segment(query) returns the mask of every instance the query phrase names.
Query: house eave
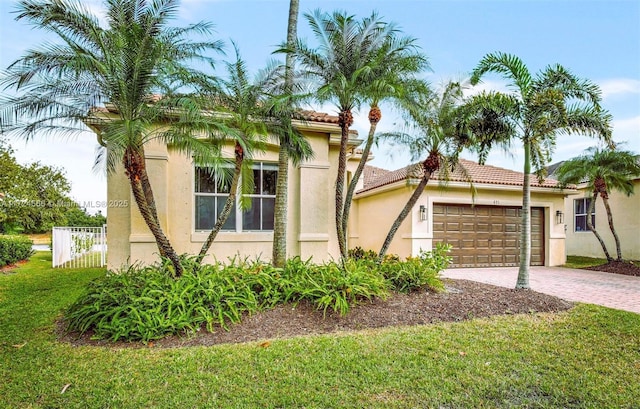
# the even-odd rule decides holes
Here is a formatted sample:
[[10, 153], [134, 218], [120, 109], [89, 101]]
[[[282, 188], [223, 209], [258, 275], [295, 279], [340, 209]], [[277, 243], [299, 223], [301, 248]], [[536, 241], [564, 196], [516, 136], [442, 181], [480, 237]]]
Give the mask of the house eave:
[[[408, 178], [364, 191], [356, 192], [356, 199], [362, 198], [410, 186], [415, 186], [419, 183], [420, 179], [414, 178]], [[522, 192], [522, 185], [505, 185], [489, 183], [473, 183], [476, 190], [490, 190], [506, 192]], [[443, 185], [439, 180], [430, 180], [425, 189], [451, 188], [457, 190], [471, 190], [471, 184], [467, 182], [452, 181]], [[578, 189], [570, 188], [561, 189], [557, 187], [551, 187], [531, 186], [531, 193], [539, 193], [561, 195], [574, 195], [579, 194]]]

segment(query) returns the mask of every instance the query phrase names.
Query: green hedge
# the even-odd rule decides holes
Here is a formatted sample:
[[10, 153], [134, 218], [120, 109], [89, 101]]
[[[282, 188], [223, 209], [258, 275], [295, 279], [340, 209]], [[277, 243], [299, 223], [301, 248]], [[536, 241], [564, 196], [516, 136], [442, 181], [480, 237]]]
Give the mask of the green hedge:
[[33, 253], [32, 247], [33, 243], [28, 237], [24, 236], [0, 235], [0, 267], [15, 263], [15, 262], [28, 259]]

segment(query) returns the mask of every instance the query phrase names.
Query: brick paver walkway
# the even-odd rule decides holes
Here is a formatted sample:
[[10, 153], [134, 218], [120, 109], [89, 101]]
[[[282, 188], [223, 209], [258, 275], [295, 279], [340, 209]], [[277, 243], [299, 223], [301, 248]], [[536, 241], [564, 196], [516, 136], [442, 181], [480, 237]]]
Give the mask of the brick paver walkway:
[[[571, 301], [590, 303], [633, 312], [640, 313], [640, 277], [627, 276], [594, 271], [553, 267], [530, 267], [530, 286], [532, 290], [551, 295]], [[443, 276], [451, 278], [472, 280], [504, 287], [514, 288], [516, 283], [518, 267], [503, 267], [501, 268], [474, 268], [448, 269], [444, 271]]]

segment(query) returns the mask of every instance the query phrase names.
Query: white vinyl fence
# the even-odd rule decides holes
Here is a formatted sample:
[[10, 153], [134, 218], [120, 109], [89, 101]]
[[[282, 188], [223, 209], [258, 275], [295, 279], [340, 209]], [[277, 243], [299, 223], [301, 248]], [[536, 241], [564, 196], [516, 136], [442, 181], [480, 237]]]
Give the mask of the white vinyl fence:
[[73, 268], [98, 267], [106, 265], [106, 226], [101, 227], [54, 227], [52, 234], [52, 267]]

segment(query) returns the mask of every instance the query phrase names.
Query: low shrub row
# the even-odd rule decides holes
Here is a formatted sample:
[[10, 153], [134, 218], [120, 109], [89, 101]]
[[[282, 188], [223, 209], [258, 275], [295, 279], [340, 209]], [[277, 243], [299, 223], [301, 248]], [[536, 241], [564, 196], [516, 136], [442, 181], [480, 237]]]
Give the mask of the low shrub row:
[[33, 243], [27, 236], [0, 235], [0, 267], [15, 263], [15, 262], [28, 259], [33, 253], [32, 247]]
[[198, 265], [193, 258], [183, 257], [184, 274], [178, 279], [172, 279], [170, 272], [172, 265], [167, 261], [148, 267], [135, 266], [116, 273], [111, 272], [90, 284], [85, 294], [68, 309], [65, 316], [69, 330], [84, 333], [91, 330], [96, 338], [116, 340], [139, 340], [146, 342], [172, 334], [193, 332], [203, 327], [210, 331], [239, 322], [244, 314], [251, 314], [283, 303], [307, 300], [325, 312], [329, 309], [344, 315], [351, 307], [364, 300], [387, 297], [390, 291], [409, 291], [422, 288], [438, 291], [444, 287], [438, 276], [446, 266], [448, 248], [440, 247], [431, 252], [405, 261], [389, 258], [379, 264], [370, 258], [348, 259], [343, 264], [332, 262], [319, 265], [296, 258], [290, 259], [282, 270], [260, 261], [235, 258], [224, 264]]

